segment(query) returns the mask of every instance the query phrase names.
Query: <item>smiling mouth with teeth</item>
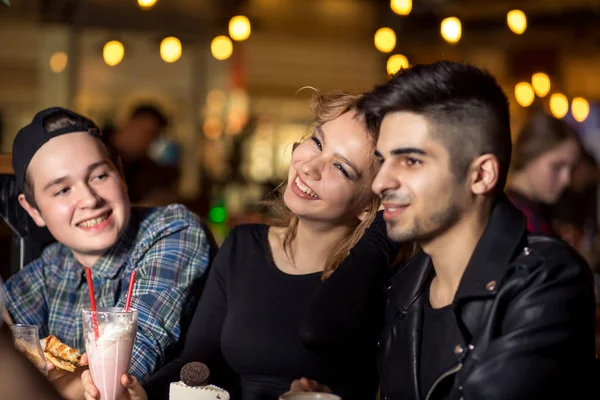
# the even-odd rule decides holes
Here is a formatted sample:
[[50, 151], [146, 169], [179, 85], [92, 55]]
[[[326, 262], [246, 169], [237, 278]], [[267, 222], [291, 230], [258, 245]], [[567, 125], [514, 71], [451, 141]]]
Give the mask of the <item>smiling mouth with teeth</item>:
[[109, 211], [99, 217], [87, 220], [77, 224], [78, 227], [87, 228], [89, 228], [97, 225], [107, 220], [111, 213], [110, 211]]
[[307, 186], [303, 184], [299, 177], [297, 176], [294, 182], [299, 189], [304, 193], [316, 199], [319, 199], [319, 196]]

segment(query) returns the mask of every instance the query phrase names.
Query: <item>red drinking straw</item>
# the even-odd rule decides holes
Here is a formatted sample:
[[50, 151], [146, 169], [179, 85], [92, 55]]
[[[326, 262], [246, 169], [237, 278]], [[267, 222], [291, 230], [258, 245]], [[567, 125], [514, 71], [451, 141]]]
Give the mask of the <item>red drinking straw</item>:
[[99, 339], [99, 334], [97, 318], [96, 311], [96, 305], [92, 278], [91, 269], [88, 267], [86, 267], [86, 276], [88, 284], [89, 294], [92, 313], [92, 318], [94, 331], [96, 339]]
[[126, 302], [124, 312], [129, 312], [131, 300], [132, 298], [132, 293], [135, 282], [136, 271], [134, 269], [131, 274], [130, 279]]

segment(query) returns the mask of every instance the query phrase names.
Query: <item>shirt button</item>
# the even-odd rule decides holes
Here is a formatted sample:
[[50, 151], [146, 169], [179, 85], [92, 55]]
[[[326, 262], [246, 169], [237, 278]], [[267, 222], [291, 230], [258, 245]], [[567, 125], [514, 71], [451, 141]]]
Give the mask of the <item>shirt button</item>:
[[457, 344], [454, 349], [454, 353], [457, 355], [460, 355], [464, 351], [463, 347], [459, 344]]
[[524, 247], [523, 252], [525, 256], [528, 256], [531, 252], [530, 248], [528, 247]]
[[486, 284], [486, 289], [489, 291], [494, 291], [496, 287], [496, 281], [494, 280], [490, 281]]

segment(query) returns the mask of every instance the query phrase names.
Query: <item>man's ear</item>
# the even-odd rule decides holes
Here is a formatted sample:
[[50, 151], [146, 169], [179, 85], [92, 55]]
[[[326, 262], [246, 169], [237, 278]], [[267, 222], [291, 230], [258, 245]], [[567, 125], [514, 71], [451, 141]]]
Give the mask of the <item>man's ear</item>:
[[46, 225], [45, 221], [42, 217], [38, 209], [32, 206], [27, 200], [23, 194], [18, 195], [18, 200], [20, 204], [26, 211], [31, 217], [33, 219], [37, 226], [41, 227], [45, 227]]
[[484, 195], [493, 191], [494, 191], [498, 183], [499, 175], [499, 161], [493, 154], [485, 154], [480, 156], [471, 163], [471, 189], [474, 195]]

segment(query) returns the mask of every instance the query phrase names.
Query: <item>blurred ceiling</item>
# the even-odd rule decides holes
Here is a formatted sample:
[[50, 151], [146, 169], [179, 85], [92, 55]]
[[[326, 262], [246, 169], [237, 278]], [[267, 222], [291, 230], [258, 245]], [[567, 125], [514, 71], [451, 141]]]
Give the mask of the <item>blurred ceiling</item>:
[[229, 18], [234, 15], [244, 14], [250, 17], [255, 32], [265, 31], [276, 32], [284, 36], [299, 34], [318, 37], [338, 36], [347, 40], [362, 38], [369, 41], [375, 29], [384, 25], [394, 28], [397, 33], [427, 42], [428, 38], [439, 38], [439, 22], [448, 15], [460, 17], [464, 29], [480, 35], [488, 35], [496, 31], [506, 32], [505, 14], [511, 9], [522, 9], [527, 15], [529, 27], [535, 26], [542, 37], [546, 32], [564, 29], [600, 39], [600, 0], [413, 0], [413, 12], [407, 17], [396, 16], [390, 9], [390, 0], [160, 0], [151, 10], [143, 11], [137, 5], [135, 0], [13, 0], [11, 9], [0, 10], [0, 17], [8, 12], [21, 17], [25, 16], [47, 23], [70, 23], [76, 26], [149, 31], [187, 37], [208, 36], [225, 32]]

